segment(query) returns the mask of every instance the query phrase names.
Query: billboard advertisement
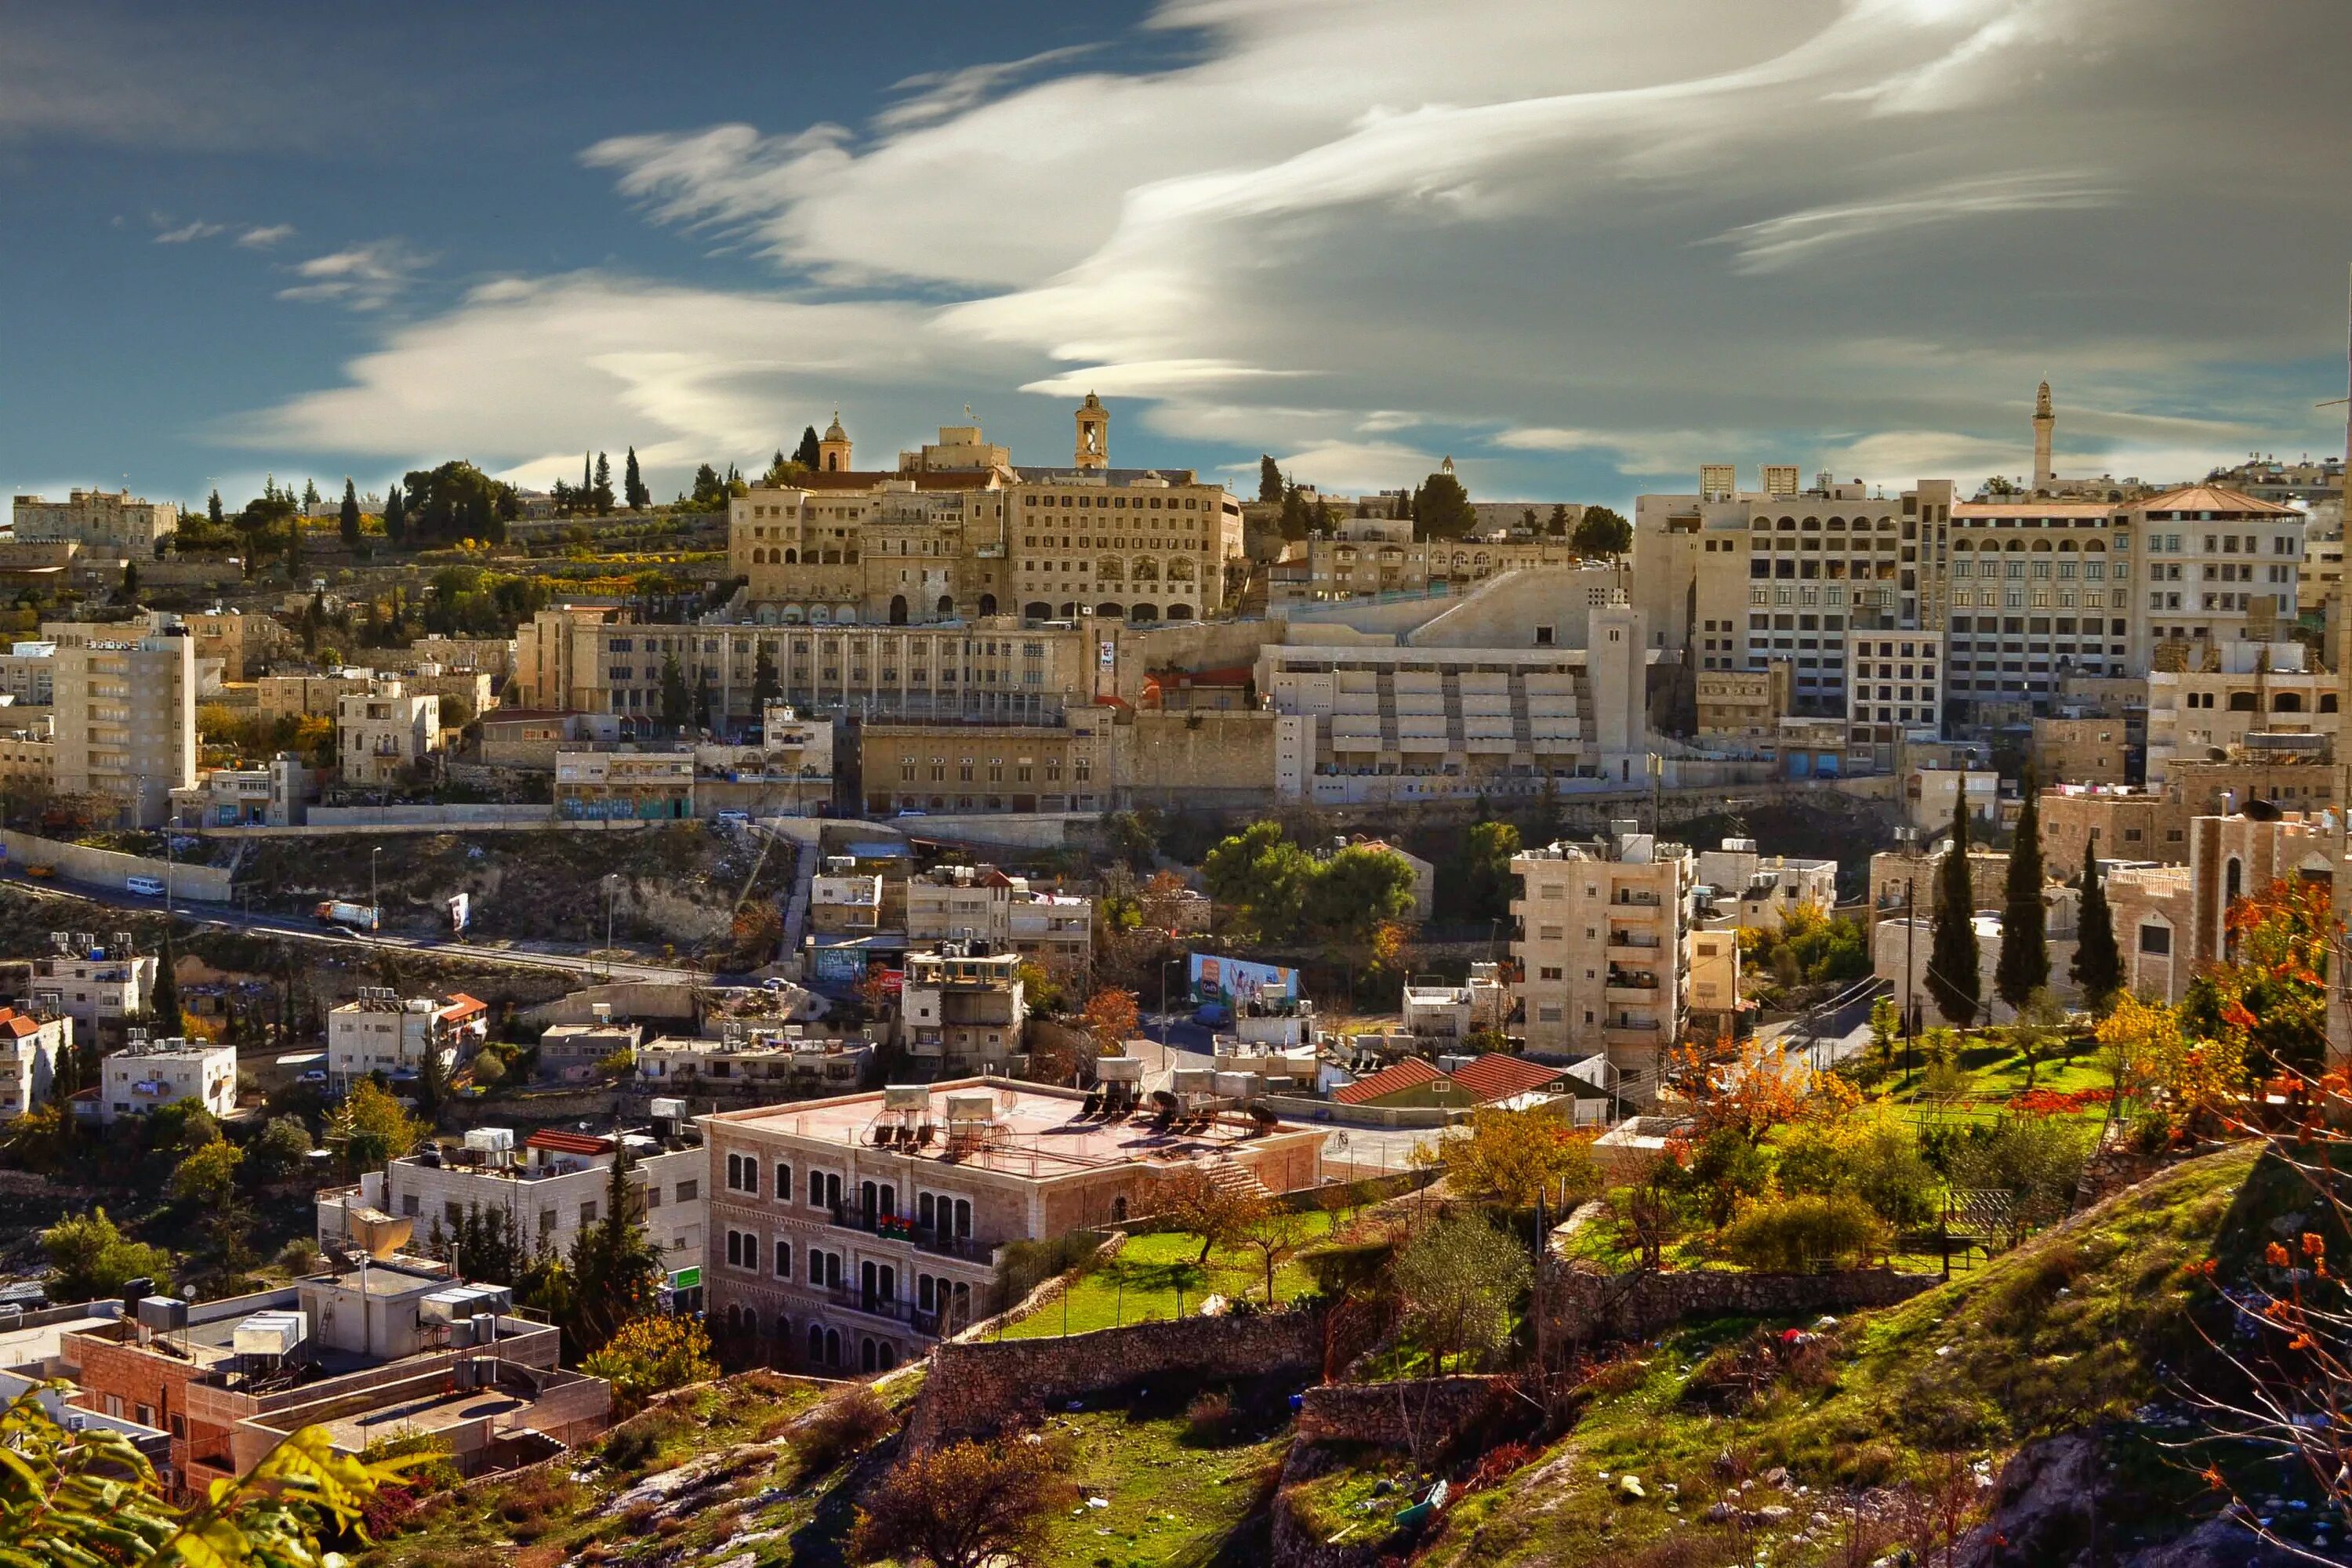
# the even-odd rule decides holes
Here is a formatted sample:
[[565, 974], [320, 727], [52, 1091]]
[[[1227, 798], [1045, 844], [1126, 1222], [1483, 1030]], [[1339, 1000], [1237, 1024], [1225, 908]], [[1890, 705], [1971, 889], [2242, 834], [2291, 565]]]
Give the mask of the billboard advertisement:
[[1298, 978], [1297, 970], [1198, 952], [1189, 955], [1190, 996], [1194, 1003], [1221, 1002], [1232, 1005], [1254, 1002], [1297, 1002], [1298, 995]]

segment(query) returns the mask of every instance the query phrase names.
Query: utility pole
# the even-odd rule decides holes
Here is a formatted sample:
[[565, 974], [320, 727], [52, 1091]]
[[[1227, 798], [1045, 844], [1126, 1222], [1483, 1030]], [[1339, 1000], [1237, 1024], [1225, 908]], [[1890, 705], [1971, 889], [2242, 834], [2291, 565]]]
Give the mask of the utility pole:
[[1907, 1079], [1913, 1068], [1913, 1028], [1915, 1015], [1914, 994], [1916, 970], [1913, 954], [1916, 942], [1916, 921], [1914, 917], [1914, 879], [1906, 877], [1905, 882], [1906, 959], [1904, 1017], [1905, 1047], [1905, 1073]]

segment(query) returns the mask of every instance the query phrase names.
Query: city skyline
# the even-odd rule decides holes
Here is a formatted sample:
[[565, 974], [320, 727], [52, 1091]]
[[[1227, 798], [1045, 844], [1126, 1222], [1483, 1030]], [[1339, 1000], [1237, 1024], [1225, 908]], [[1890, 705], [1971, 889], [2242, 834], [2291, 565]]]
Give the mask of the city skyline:
[[1691, 0], [1634, 20], [1599, 7], [1207, 5], [995, 8], [982, 35], [927, 6], [668, 13], [656, 32], [620, 9], [416, 11], [362, 22], [259, 5], [198, 20], [143, 6], [0, 14], [0, 180], [29, 236], [0, 261], [22, 309], [0, 371], [12, 417], [0, 443], [9, 489], [56, 494], [78, 483], [238, 505], [268, 472], [362, 487], [455, 455], [534, 488], [576, 472], [579, 447], [637, 451], [663, 498], [702, 460], [755, 467], [836, 409], [866, 452], [910, 447], [964, 407], [1023, 461], [1059, 461], [1070, 404], [1091, 389], [1113, 405], [1117, 461], [1194, 468], [1247, 491], [1263, 449], [1299, 479], [1344, 490], [1412, 484], [1450, 454], [1476, 496], [1611, 501], [1685, 486], [1700, 462], [1785, 463], [1876, 483], [2026, 472], [2034, 383], [2056, 389], [2060, 470], [2183, 479], [2255, 450], [2318, 457], [2340, 451], [2345, 279], [2352, 225], [2323, 200], [2347, 163], [2341, 107], [2318, 51], [2324, 5], [2208, 7], [1951, 0], [1750, 9]]

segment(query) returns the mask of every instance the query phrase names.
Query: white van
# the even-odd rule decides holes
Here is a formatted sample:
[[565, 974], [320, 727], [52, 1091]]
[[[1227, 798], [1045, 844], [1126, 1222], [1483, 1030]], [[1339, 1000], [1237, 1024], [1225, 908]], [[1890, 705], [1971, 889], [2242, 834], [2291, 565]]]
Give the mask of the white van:
[[162, 897], [165, 891], [165, 885], [163, 879], [145, 875], [133, 874], [127, 877], [124, 885], [127, 892], [133, 895], [147, 897]]

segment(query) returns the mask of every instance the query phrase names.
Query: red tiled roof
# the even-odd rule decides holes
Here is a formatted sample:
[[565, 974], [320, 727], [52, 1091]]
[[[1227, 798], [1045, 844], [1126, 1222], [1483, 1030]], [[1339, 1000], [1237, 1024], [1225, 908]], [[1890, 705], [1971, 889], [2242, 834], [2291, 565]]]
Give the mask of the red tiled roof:
[[1565, 1075], [1565, 1068], [1546, 1067], [1502, 1053], [1487, 1053], [1451, 1073], [1452, 1079], [1483, 1103], [1502, 1100], [1546, 1087]]
[[453, 994], [449, 1003], [439, 1010], [441, 1016], [451, 1021], [461, 1021], [475, 1015], [487, 1013], [487, 1004], [464, 993]]
[[1444, 1075], [1424, 1058], [1408, 1058], [1369, 1077], [1334, 1089], [1331, 1098], [1338, 1102], [1347, 1104], [1363, 1104], [1444, 1079]]
[[557, 1129], [547, 1129], [532, 1132], [526, 1141], [525, 1148], [543, 1150], [553, 1152], [593, 1156], [610, 1152], [614, 1146], [612, 1139]]

